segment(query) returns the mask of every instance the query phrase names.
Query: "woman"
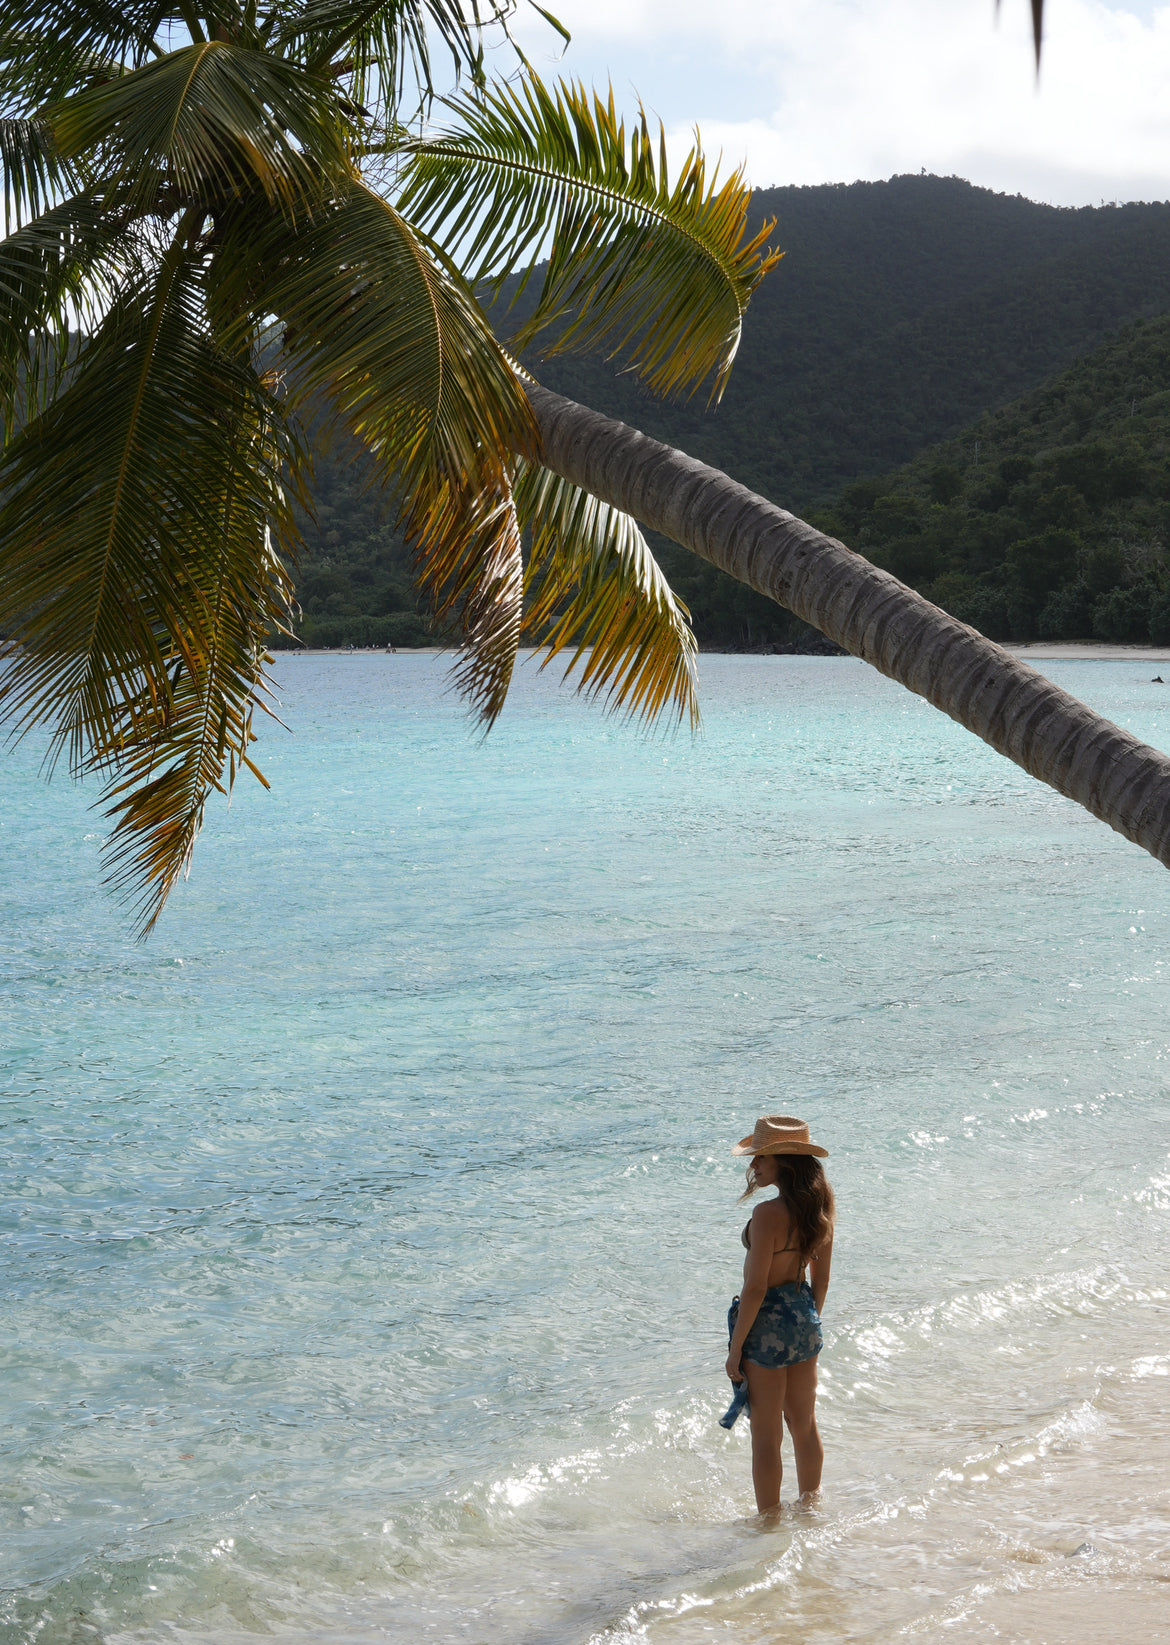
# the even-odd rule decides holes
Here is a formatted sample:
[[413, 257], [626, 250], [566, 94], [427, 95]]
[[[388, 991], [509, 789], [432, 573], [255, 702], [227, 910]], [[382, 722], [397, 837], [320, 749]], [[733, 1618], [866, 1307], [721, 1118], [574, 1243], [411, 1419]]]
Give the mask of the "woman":
[[820, 1164], [828, 1151], [812, 1142], [807, 1124], [790, 1116], [761, 1117], [752, 1133], [732, 1150], [737, 1156], [751, 1155], [744, 1200], [764, 1187], [777, 1187], [779, 1196], [757, 1205], [741, 1236], [747, 1251], [742, 1292], [729, 1310], [730, 1349], [725, 1370], [734, 1384], [747, 1380], [752, 1439], [753, 1482], [760, 1513], [779, 1508], [782, 1473], [781, 1446], [785, 1422], [792, 1436], [800, 1497], [807, 1498], [820, 1489], [824, 1453], [815, 1418], [817, 1358], [823, 1343], [820, 1320], [830, 1276], [835, 1210], [834, 1195]]

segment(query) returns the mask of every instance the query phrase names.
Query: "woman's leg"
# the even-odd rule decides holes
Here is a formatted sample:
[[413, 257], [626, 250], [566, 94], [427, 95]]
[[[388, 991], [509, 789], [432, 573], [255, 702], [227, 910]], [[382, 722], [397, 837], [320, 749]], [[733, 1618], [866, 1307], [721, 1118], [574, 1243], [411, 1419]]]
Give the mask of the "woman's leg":
[[820, 1489], [824, 1455], [815, 1415], [817, 1380], [817, 1359], [813, 1358], [788, 1368], [783, 1404], [783, 1414], [793, 1440], [799, 1494], [803, 1497]]
[[790, 1373], [789, 1368], [769, 1369], [745, 1360], [741, 1363], [749, 1386], [753, 1481], [758, 1511], [762, 1513], [779, 1508], [782, 1476], [781, 1454], [786, 1383]]

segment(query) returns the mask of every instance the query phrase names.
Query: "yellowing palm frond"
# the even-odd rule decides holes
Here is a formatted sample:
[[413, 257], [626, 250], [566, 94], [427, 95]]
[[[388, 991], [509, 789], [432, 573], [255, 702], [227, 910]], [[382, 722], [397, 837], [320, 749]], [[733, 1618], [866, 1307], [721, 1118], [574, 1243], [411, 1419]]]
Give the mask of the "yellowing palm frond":
[[524, 580], [521, 533], [511, 486], [502, 472], [491, 490], [482, 484], [474, 493], [448, 482], [416, 487], [405, 521], [415, 548], [419, 587], [431, 598], [438, 619], [457, 622], [461, 655], [454, 671], [454, 683], [487, 729], [502, 711], [514, 669], [522, 629]]
[[[202, 610], [201, 644], [192, 663], [176, 658], [164, 711], [150, 694], [129, 707], [105, 798], [115, 826], [105, 848], [109, 883], [135, 906], [141, 935], [150, 933], [177, 879], [188, 871], [211, 791], [230, 792], [239, 770], [246, 766], [266, 788], [268, 783], [250, 755], [254, 710], [267, 696], [265, 639], [274, 626], [286, 627], [293, 597], [289, 577], [256, 509], [254, 475], [246, 495], [234, 484], [242, 467], [251, 467], [257, 457], [273, 473], [275, 452], [262, 450], [270, 435], [246, 401], [238, 405], [236, 474], [224, 468], [220, 515], [210, 524], [206, 552], [192, 571]], [[277, 496], [266, 499], [278, 520], [284, 507]], [[291, 523], [285, 514], [286, 548], [291, 537]]]
[[565, 675], [580, 668], [580, 688], [592, 696], [606, 695], [610, 706], [651, 721], [669, 707], [696, 728], [699, 720], [696, 671], [697, 649], [687, 610], [671, 590], [634, 519], [544, 469], [525, 464], [516, 488], [517, 513], [532, 543], [525, 588], [530, 600], [523, 630], [548, 648], [547, 661], [571, 649]]
[[402, 498], [404, 525], [414, 547], [420, 582], [441, 617], [457, 622], [465, 655], [456, 680], [489, 724], [502, 707], [518, 644], [521, 604], [520, 547], [508, 480], [513, 453], [534, 448], [531, 411], [511, 362], [499, 347], [470, 291], [394, 208], [362, 185], [352, 184], [307, 223], [293, 227], [274, 218], [258, 233], [252, 212], [241, 212], [239, 232], [229, 216], [212, 273], [216, 314], [275, 315], [281, 327], [290, 404], [318, 413], [322, 405], [376, 457], [381, 480]]
[[773, 223], [747, 241], [743, 237], [750, 192], [739, 170], [721, 185], [709, 178], [701, 151], [691, 153], [672, 186], [661, 127], [655, 144], [644, 112], [629, 134], [616, 113], [612, 91], [605, 102], [579, 86], [547, 87], [530, 75], [515, 86], [494, 85], [479, 98], [453, 102], [461, 128], [412, 146], [401, 207], [459, 259], [472, 282], [501, 282], [549, 251], [536, 309], [515, 342], [520, 348], [555, 328], [549, 351], [603, 347], [663, 393], [694, 387], [713, 373], [712, 398], [720, 395], [739, 344], [743, 312], [755, 287], [780, 258], [766, 247]]

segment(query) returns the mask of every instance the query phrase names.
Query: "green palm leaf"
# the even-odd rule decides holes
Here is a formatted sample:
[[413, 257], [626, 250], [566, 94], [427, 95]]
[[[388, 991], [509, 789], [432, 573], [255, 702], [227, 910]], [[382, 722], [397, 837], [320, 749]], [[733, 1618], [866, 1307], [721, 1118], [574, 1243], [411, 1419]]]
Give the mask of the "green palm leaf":
[[469, 289], [392, 206], [361, 184], [351, 183], [307, 223], [289, 224], [274, 215], [260, 228], [248, 206], [226, 218], [211, 277], [227, 343], [232, 344], [232, 316], [247, 316], [249, 325], [274, 314], [280, 324], [290, 405], [310, 416], [329, 406], [336, 423], [377, 457], [381, 480], [403, 498], [404, 523], [415, 548], [421, 583], [440, 616], [458, 624], [465, 656], [456, 679], [489, 723], [502, 706], [518, 643], [521, 605], [519, 536], [510, 494], [512, 453], [534, 450], [531, 414], [513, 364], [499, 347]]
[[274, 16], [273, 41], [275, 48], [319, 68], [341, 60], [357, 101], [381, 108], [397, 121], [400, 103], [412, 81], [420, 104], [433, 97], [432, 50], [436, 43], [446, 50], [457, 75], [467, 73], [474, 82], [482, 81], [483, 30], [494, 27], [505, 32], [514, 7], [510, 0], [490, 0], [470, 11], [460, 0], [307, 0], [304, 5], [281, 8]]
[[98, 331], [82, 345], [70, 382], [44, 413], [18, 431], [7, 447], [0, 473], [0, 627], [22, 647], [3, 678], [5, 707], [22, 728], [44, 723], [53, 727], [55, 749], [67, 744], [73, 769], [83, 769], [92, 749], [116, 746], [125, 703], [137, 700], [144, 686], [165, 703], [170, 690], [166, 633], [188, 627], [183, 556], [158, 553], [174, 534], [190, 517], [189, 500], [182, 496], [189, 417], [185, 410], [189, 338], [179, 275], [184, 249], [178, 242], [136, 285], [121, 293]]
[[17, 433], [0, 466], [0, 628], [19, 643], [3, 675], [0, 708], [19, 732], [41, 724], [51, 729], [51, 757], [66, 749], [74, 773], [97, 768], [107, 774], [115, 828], [108, 846], [113, 884], [136, 899], [143, 929], [149, 929], [190, 856], [209, 792], [248, 764], [253, 707], [262, 691], [265, 636], [287, 620], [291, 591], [277, 550], [291, 552], [296, 540], [281, 470], [298, 459], [270, 393], [246, 366], [229, 358], [209, 339], [200, 286], [201, 268], [180, 235], [133, 289], [123, 292], [78, 358], [67, 386], [46, 412]]
[[692, 153], [671, 185], [662, 130], [656, 146], [644, 112], [630, 134], [616, 115], [612, 89], [606, 102], [572, 85], [550, 88], [528, 75], [516, 87], [495, 85], [480, 98], [454, 102], [462, 129], [413, 145], [400, 203], [403, 210], [457, 256], [472, 282], [500, 283], [551, 248], [535, 311], [515, 341], [519, 348], [557, 327], [550, 351], [600, 347], [620, 357], [658, 392], [672, 392], [714, 376], [712, 397], [720, 395], [738, 347], [744, 310], [752, 292], [780, 257], [765, 246], [774, 224], [743, 240], [750, 192], [739, 170], [721, 185], [708, 176], [701, 152]]
[[386, 479], [409, 483], [430, 474], [453, 485], [472, 484], [481, 472], [498, 473], [501, 453], [533, 444], [531, 415], [515, 372], [465, 283], [441, 262], [404, 216], [360, 181], [339, 182], [332, 200], [301, 221], [290, 223], [271, 213], [260, 219], [251, 200], [224, 214], [209, 278], [215, 315], [227, 345], [275, 315], [290, 374], [290, 402], [308, 409], [324, 398], [342, 426], [378, 456]]
[[34, 6], [26, 0], [0, 0], [0, 97], [8, 109], [19, 105], [25, 113], [83, 87], [97, 74], [108, 76], [119, 73], [124, 65], [134, 66], [159, 52], [154, 40], [164, 22], [179, 9], [165, 0], [42, 0]]
[[140, 261], [138, 241], [121, 220], [110, 216], [94, 196], [84, 193], [62, 202], [0, 241], [0, 438], [10, 437], [51, 395], [81, 333], [95, 330], [127, 277], [133, 277]]
[[278, 477], [260, 445], [241, 449], [231, 408], [249, 386], [254, 398], [265, 399], [251, 374], [226, 358], [206, 337], [196, 262], [188, 257], [182, 236], [118, 298], [97, 332], [82, 346], [67, 385], [46, 411], [15, 434], [0, 464], [0, 628], [20, 644], [3, 677], [3, 711], [22, 730], [38, 724], [51, 727], [53, 755], [66, 748], [74, 771], [116, 755], [126, 740], [126, 715], [144, 702], [163, 717], [169, 713], [175, 662], [196, 676], [205, 652], [206, 594], [193, 579], [216, 536], [225, 485], [248, 502], [260, 537], [280, 500]]
[[694, 728], [698, 725], [696, 644], [685, 606], [675, 597], [634, 519], [546, 470], [525, 464], [516, 489], [517, 513], [532, 542], [525, 589], [531, 599], [523, 627], [547, 648], [546, 664], [563, 651], [573, 650], [564, 675], [580, 667], [580, 687], [591, 696], [607, 695], [610, 705], [650, 721], [670, 706]]
[[4, 194], [5, 234], [38, 216], [65, 194], [73, 192], [81, 183], [75, 169], [62, 159], [46, 123], [38, 119], [0, 117], [0, 164]]
[[98, 84], [52, 107], [47, 114], [57, 146], [66, 158], [101, 153], [104, 186], [111, 199], [141, 208], [152, 205], [164, 185], [172, 190], [171, 210], [198, 200], [210, 207], [222, 199], [252, 193], [257, 184], [268, 202], [289, 206], [320, 198], [323, 173], [348, 171], [347, 125], [339, 110], [334, 82], [283, 59], [218, 40], [200, 41], [105, 84]]
[[[229, 460], [212, 453], [208, 489], [220, 486], [220, 512], [209, 530], [206, 550], [190, 573], [201, 611], [201, 644], [191, 665], [182, 656], [175, 659], [164, 711], [149, 693], [129, 709], [115, 757], [115, 774], [106, 791], [107, 814], [116, 823], [105, 847], [109, 883], [135, 905], [141, 936], [150, 933], [178, 877], [187, 873], [211, 791], [231, 792], [238, 771], [246, 766], [266, 788], [268, 783], [250, 756], [255, 707], [267, 708], [266, 635], [275, 627], [287, 627], [292, 601], [291, 582], [264, 519], [281, 526], [281, 546], [289, 553], [295, 541], [292, 520], [277, 485], [281, 443], [272, 437], [279, 427], [258, 395], [237, 396], [236, 447]], [[257, 487], [258, 467], [267, 484]]]

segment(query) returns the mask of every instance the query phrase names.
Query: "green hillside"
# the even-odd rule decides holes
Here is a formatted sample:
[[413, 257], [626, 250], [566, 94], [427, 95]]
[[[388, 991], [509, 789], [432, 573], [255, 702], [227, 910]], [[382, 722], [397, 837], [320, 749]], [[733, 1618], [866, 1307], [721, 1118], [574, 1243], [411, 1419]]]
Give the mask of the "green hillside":
[[310, 647], [421, 646], [434, 644], [436, 637], [413, 587], [411, 558], [396, 527], [393, 499], [372, 484], [372, 468], [367, 458], [343, 451], [317, 453], [315, 488], [316, 519], [302, 522], [307, 548], [296, 574], [296, 589], [303, 616], [297, 626], [301, 641]]
[[1170, 642], [1170, 316], [1138, 324], [1018, 402], [983, 417], [956, 439], [932, 446], [894, 474], [850, 484], [830, 511], [818, 511], [815, 522], [993, 638]]
[[700, 396], [684, 405], [663, 405], [597, 358], [549, 360], [538, 364], [541, 381], [716, 465], [783, 506], [802, 513], [856, 477], [899, 466], [932, 442], [952, 436], [987, 410], [1009, 403], [1090, 352], [1127, 324], [1170, 311], [1170, 204], [1064, 209], [993, 193], [957, 179], [911, 176], [885, 182], [758, 191], [752, 210], [777, 220], [776, 239], [786, 258], [752, 298], [739, 356], [722, 404], [710, 411]]
[[[557, 358], [536, 363], [547, 385], [626, 420], [720, 467], [782, 505], [803, 513], [836, 508], [832, 500], [857, 477], [893, 470], [938, 440], [952, 438], [975, 419], [1026, 394], [1139, 319], [1170, 312], [1170, 204], [1064, 210], [993, 193], [960, 181], [922, 176], [881, 183], [762, 191], [752, 204], [756, 213], [779, 218], [776, 238], [788, 255], [752, 301], [739, 358], [724, 403], [712, 411], [698, 398], [680, 407], [655, 401], [601, 360]], [[422, 643], [427, 631], [411, 591], [409, 560], [392, 527], [393, 509], [368, 487], [368, 470], [341, 457], [320, 458], [317, 511], [299, 581], [306, 642], [320, 645]], [[655, 543], [665, 570], [691, 608], [700, 643], [711, 650], [809, 644], [811, 630], [674, 545]], [[990, 564], [967, 576], [978, 582]]]

